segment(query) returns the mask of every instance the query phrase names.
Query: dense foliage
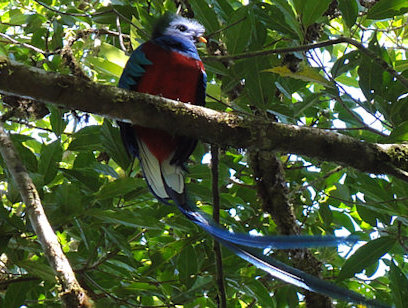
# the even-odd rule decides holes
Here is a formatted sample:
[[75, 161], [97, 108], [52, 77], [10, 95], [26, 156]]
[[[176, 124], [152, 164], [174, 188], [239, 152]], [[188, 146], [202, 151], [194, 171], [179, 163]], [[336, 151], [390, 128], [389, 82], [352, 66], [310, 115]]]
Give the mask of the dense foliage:
[[[0, 55], [34, 67], [76, 76], [100, 83], [115, 85], [130, 52], [147, 39], [155, 18], [180, 6], [182, 14], [198, 19], [207, 29], [208, 45], [199, 48], [208, 76], [207, 107], [291, 124], [333, 130], [365, 142], [404, 143], [408, 135], [408, 89], [396, 77], [408, 78], [407, 52], [408, 4], [405, 0], [320, 0], [293, 0], [249, 1], [227, 0], [155, 1], [22, 0], [18, 1], [0, 1]], [[20, 98], [2, 95], [0, 109], [13, 142], [38, 189], [48, 217], [81, 284], [98, 307], [216, 307], [218, 294], [214, 251], [212, 239], [182, 216], [175, 208], [161, 204], [148, 191], [137, 164], [130, 161], [121, 143], [118, 129], [113, 121]], [[312, 254], [322, 263], [322, 278], [370, 297], [402, 308], [408, 300], [408, 285], [406, 259], [408, 248], [408, 184], [404, 180], [385, 175], [373, 175], [333, 163], [327, 152], [327, 162], [290, 153], [275, 153], [283, 165], [288, 191], [286, 197], [292, 206], [302, 234], [357, 234], [363, 239], [362, 246], [353, 250], [349, 247], [315, 249]], [[0, 307], [60, 307], [59, 286], [25, 215], [25, 208], [4, 163], [0, 159]], [[278, 235], [282, 231], [262, 206], [262, 194], [257, 193], [257, 181], [249, 152], [245, 149], [222, 148], [218, 165], [222, 223], [238, 231]], [[305, 304], [302, 290], [283, 284], [223, 249], [223, 261], [228, 307], [294, 307]], [[211, 213], [213, 200], [209, 147], [200, 143], [191, 158], [187, 178], [188, 192], [204, 211]], [[308, 44], [335, 39], [340, 36], [351, 38], [365, 46], [328, 43], [319, 48], [295, 48]], [[261, 56], [251, 55], [253, 51], [270, 50], [293, 47], [292, 53], [271, 53]], [[274, 251], [272, 256], [287, 263], [292, 263], [286, 252]], [[349, 307], [347, 302], [335, 302], [338, 307]], [[227, 59], [215, 59], [210, 56], [232, 56]], [[360, 155], [353, 160], [365, 160]]]

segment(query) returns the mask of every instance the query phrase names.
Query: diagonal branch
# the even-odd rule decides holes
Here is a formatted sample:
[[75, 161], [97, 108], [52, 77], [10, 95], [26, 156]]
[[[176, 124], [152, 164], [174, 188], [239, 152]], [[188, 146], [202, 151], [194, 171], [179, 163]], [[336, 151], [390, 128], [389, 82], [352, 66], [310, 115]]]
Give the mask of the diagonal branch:
[[27, 214], [30, 220], [32, 226], [40, 242], [46, 257], [62, 285], [63, 290], [62, 299], [67, 307], [90, 307], [88, 297], [77, 281], [68, 260], [62, 250], [57, 237], [48, 221], [43, 208], [37, 191], [25, 167], [21, 162], [11, 140], [5, 132], [2, 124], [0, 122], [0, 152], [9, 171], [13, 179], [16, 184], [27, 209]]
[[238, 148], [246, 148], [299, 154], [323, 161], [330, 161], [346, 166], [350, 166], [364, 172], [394, 175], [408, 182], [408, 146], [398, 144], [380, 144], [364, 142], [350, 137], [322, 129], [275, 123], [263, 118], [251, 117], [244, 118], [233, 114], [215, 111], [210, 109], [137, 92], [131, 92], [111, 86], [101, 85], [68, 75], [47, 72], [11, 61], [0, 56], [0, 93], [31, 98], [41, 102], [63, 106], [69, 109], [75, 109], [137, 124], [148, 127], [153, 127], [188, 136], [210, 143]]

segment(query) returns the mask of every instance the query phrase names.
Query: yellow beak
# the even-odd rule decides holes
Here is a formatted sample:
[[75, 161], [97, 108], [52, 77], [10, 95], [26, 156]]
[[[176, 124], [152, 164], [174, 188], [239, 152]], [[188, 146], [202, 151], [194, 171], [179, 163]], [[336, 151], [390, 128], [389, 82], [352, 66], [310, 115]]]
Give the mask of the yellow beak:
[[198, 37], [198, 41], [206, 44], [207, 42], [207, 41], [204, 37], [200, 36], [202, 37]]

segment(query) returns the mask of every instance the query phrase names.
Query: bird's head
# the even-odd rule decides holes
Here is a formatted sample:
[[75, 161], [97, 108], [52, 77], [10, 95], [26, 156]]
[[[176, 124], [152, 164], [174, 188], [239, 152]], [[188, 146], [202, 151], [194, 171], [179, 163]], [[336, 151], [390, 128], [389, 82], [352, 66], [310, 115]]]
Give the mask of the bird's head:
[[186, 39], [194, 43], [202, 42], [206, 42], [205, 38], [202, 36], [205, 31], [205, 29], [200, 23], [195, 20], [186, 18], [173, 14], [164, 14], [157, 22], [154, 28], [152, 36], [153, 39], [157, 38], [164, 35], [167, 35], [181, 38]]

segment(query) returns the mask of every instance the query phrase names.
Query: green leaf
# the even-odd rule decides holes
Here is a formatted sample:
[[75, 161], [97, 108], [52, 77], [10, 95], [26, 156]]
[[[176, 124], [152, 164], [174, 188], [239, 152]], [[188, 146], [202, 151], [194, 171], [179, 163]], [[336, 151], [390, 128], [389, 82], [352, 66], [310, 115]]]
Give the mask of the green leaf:
[[23, 142], [32, 139], [32, 138], [27, 136], [16, 134], [10, 134], [10, 138], [12, 141], [15, 148], [18, 153], [20, 158], [27, 169], [28, 171], [33, 172], [37, 172], [38, 168], [38, 162], [36, 157], [32, 151], [21, 143]]
[[406, 303], [408, 302], [408, 279], [406, 275], [402, 271], [399, 267], [398, 268], [392, 260], [391, 262], [389, 275], [390, 281], [392, 298], [396, 308], [402, 308], [406, 307]]
[[177, 268], [178, 268], [180, 280], [184, 282], [187, 286], [189, 288], [192, 286], [195, 280], [192, 276], [197, 274], [198, 268], [196, 251], [192, 245], [187, 245], [181, 252], [179, 255]]
[[64, 117], [64, 112], [59, 108], [52, 105], [47, 106], [51, 113], [50, 118], [50, 122], [53, 132], [58, 136], [59, 136], [63, 133], [68, 122], [64, 120], [63, 115]]
[[[270, 17], [276, 19], [273, 23], [280, 25], [276, 29], [285, 33], [285, 32], [289, 34], [294, 32], [297, 34], [297, 38], [303, 40], [303, 31], [301, 30], [301, 26], [298, 21], [298, 19], [293, 10], [292, 6], [290, 6], [286, 0], [275, 0], [274, 3], [279, 10], [283, 17], [284, 18], [277, 18], [274, 16], [279, 16], [273, 7], [271, 13], [274, 14]], [[304, 3], [306, 1], [300, 0]], [[289, 26], [290, 30], [286, 28]]]
[[318, 83], [326, 87], [333, 87], [332, 83], [330, 82], [319, 73], [317, 69], [310, 67], [306, 66], [302, 66], [300, 70], [293, 72], [285, 65], [283, 66], [277, 66], [270, 69], [264, 70], [264, 72], [272, 72], [279, 75], [283, 77], [290, 77], [296, 79], [302, 80], [307, 82], [311, 82]]
[[41, 155], [39, 163], [39, 171], [43, 176], [44, 180], [44, 184], [48, 184], [54, 179], [57, 174], [58, 168], [58, 164], [62, 159], [63, 150], [59, 139], [48, 145], [44, 144], [42, 148]]
[[331, 0], [322, 0], [318, 1], [312, 0], [305, 0], [304, 3], [303, 10], [300, 12], [302, 17], [302, 21], [305, 28], [306, 28], [310, 25], [318, 21], [318, 20], [328, 8], [330, 3], [333, 1]]
[[355, 24], [358, 14], [359, 11], [358, 6], [357, 0], [338, 0], [338, 7], [342, 14], [342, 16], [347, 26], [350, 28]]
[[399, 143], [408, 141], [408, 121], [405, 121], [401, 123], [396, 127], [394, 128], [389, 136], [385, 138], [385, 142], [390, 143]]
[[120, 248], [121, 252], [125, 253], [128, 256], [132, 263], [134, 263], [134, 259], [132, 253], [131, 248], [126, 238], [116, 230], [115, 230], [111, 227], [107, 228], [103, 227], [103, 231], [104, 229], [106, 236], [107, 234], [107, 238], [119, 248]]
[[17, 265], [25, 269], [27, 272], [36, 277], [38, 277], [48, 282], [52, 283], [56, 283], [56, 279], [55, 274], [53, 270], [48, 264], [44, 263], [41, 262], [37, 260], [35, 261], [27, 260], [23, 260], [25, 261], [21, 261], [17, 262]]
[[113, 45], [102, 42], [100, 47], [99, 50], [98, 55], [104, 58], [110, 62], [115, 64], [119, 66], [123, 69], [125, 66], [127, 62], [129, 57], [121, 50]]
[[365, 55], [361, 55], [361, 61], [360, 65], [358, 69], [359, 80], [359, 84], [363, 93], [368, 100], [373, 99], [377, 95], [381, 96], [385, 85], [384, 78], [385, 73], [383, 68], [372, 58]]
[[205, 28], [207, 33], [211, 33], [216, 31], [220, 28], [219, 27], [218, 19], [213, 9], [209, 7], [209, 6], [206, 1], [202, 0], [195, 0], [197, 1], [192, 1], [190, 4], [193, 9], [196, 18], [202, 23]]
[[355, 228], [351, 217], [347, 214], [342, 212], [334, 211], [332, 211], [333, 223], [334, 223], [345, 228], [352, 233], [355, 232]]
[[156, 230], [162, 230], [162, 226], [161, 222], [154, 218], [150, 210], [143, 209], [139, 209], [137, 212], [124, 209], [116, 210], [117, 211], [112, 210], [90, 209], [83, 214], [94, 217], [100, 220], [105, 223], [112, 224], [118, 224], [133, 228], [141, 227]]
[[105, 59], [100, 57], [95, 57], [89, 56], [85, 58], [85, 63], [97, 71], [101, 73], [107, 74], [119, 78], [122, 73], [123, 69], [124, 68], [120, 66]]
[[342, 56], [341, 58], [337, 59], [332, 68], [331, 71], [333, 78], [335, 78], [341, 75], [354, 69], [360, 62], [360, 52], [358, 51], [352, 51]]
[[229, 54], [236, 54], [241, 52], [248, 46], [251, 33], [249, 32], [250, 26], [250, 21], [248, 17], [248, 11], [247, 7], [243, 7], [235, 11], [231, 17], [230, 15], [229, 23], [230, 27], [224, 31], [226, 38], [226, 43], [228, 50]]
[[364, 221], [368, 223], [372, 226], [376, 226], [377, 224], [377, 220], [378, 212], [372, 210], [360, 204], [356, 204], [356, 208], [359, 215]]
[[120, 178], [114, 181], [104, 184], [100, 189], [95, 195], [96, 198], [100, 200], [123, 196], [124, 195], [134, 190], [138, 187], [146, 185], [142, 179], [127, 177], [123, 177], [125, 178]]
[[395, 16], [401, 15], [407, 12], [408, 12], [408, 2], [405, 0], [379, 0], [374, 6], [370, 8], [367, 14], [367, 18], [372, 19], [382, 19], [391, 18]]
[[73, 138], [67, 150], [75, 151], [88, 150], [103, 150], [103, 148], [100, 137], [102, 128], [100, 125], [93, 125], [91, 126], [87, 126], [83, 128], [77, 132], [72, 136]]
[[[130, 29], [130, 38], [133, 51], [134, 50], [135, 50], [139, 47], [141, 38], [136, 27], [131, 26]], [[141, 30], [143, 27], [139, 20], [134, 16], [132, 16], [132, 23], [139, 27]]]
[[361, 272], [361, 271], [377, 261], [393, 247], [396, 241], [395, 239], [391, 237], [386, 236], [370, 241], [362, 246], [346, 261], [341, 270], [337, 279], [339, 281], [352, 277], [357, 273]]
[[117, 15], [111, 9], [104, 7], [102, 7], [95, 11], [93, 18], [92, 16], [92, 21], [102, 24], [115, 24], [116, 19]]
[[122, 169], [126, 170], [130, 164], [131, 160], [123, 145], [119, 130], [117, 127], [113, 127], [109, 121], [105, 120], [102, 126], [101, 133], [101, 139], [103, 146], [104, 144], [105, 149], [108, 154]]
[[65, 176], [71, 180], [76, 181], [83, 184], [86, 187], [92, 191], [97, 191], [99, 188], [101, 184], [100, 185], [99, 175], [95, 170], [88, 168], [80, 168], [68, 169], [60, 168], [60, 169], [65, 175]]
[[271, 297], [269, 292], [263, 283], [262, 283], [257, 279], [255, 279], [243, 285], [244, 289], [250, 294], [254, 297], [261, 307], [272, 307], [274, 306], [273, 297]]
[[32, 282], [18, 282], [16, 283], [12, 283], [8, 285], [6, 291], [4, 301], [4, 307], [17, 308], [24, 304], [26, 297], [27, 292], [31, 289], [32, 285]]
[[83, 196], [79, 188], [80, 186], [76, 184], [68, 183], [64, 183], [57, 186], [55, 190], [54, 201], [55, 201], [57, 210], [56, 211], [58, 215], [64, 215], [64, 218], [69, 218], [77, 215], [82, 212], [83, 208], [82, 200]]

